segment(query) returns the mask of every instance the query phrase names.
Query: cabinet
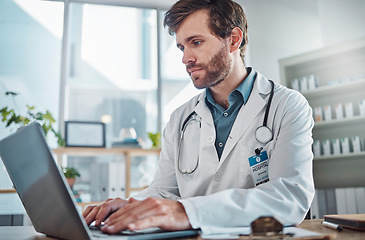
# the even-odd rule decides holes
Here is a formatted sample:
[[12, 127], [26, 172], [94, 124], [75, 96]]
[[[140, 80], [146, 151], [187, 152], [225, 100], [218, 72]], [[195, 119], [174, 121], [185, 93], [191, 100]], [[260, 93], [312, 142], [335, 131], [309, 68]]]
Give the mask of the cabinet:
[[137, 189], [131, 188], [131, 164], [132, 158], [136, 156], [159, 155], [160, 153], [160, 149], [150, 149], [128, 148], [97, 148], [75, 147], [67, 147], [65, 148], [61, 148], [53, 149], [54, 154], [58, 157], [57, 158], [61, 166], [61, 160], [64, 155], [73, 156], [85, 156], [108, 155], [124, 155], [126, 163], [125, 169], [126, 197], [130, 196], [131, 191], [136, 191], [144, 189], [140, 188]]
[[[282, 84], [290, 88], [296, 87], [291, 80], [296, 79], [300, 79], [312, 75], [317, 76], [317, 88], [302, 92], [308, 101], [312, 108], [327, 105], [331, 106], [332, 110], [332, 120], [324, 121], [316, 121], [313, 131], [313, 139], [322, 141], [327, 139], [332, 140], [337, 138], [341, 139], [347, 137], [351, 138], [357, 136], [365, 140], [365, 116], [360, 114], [359, 101], [365, 99], [365, 38], [352, 41], [287, 58], [279, 60], [281, 79]], [[365, 154], [363, 145], [360, 152], [351, 151], [348, 153], [332, 154], [328, 156], [315, 156], [313, 163], [313, 171], [316, 188], [359, 187], [365, 187]], [[353, 105], [353, 116], [350, 117], [346, 116], [342, 119], [337, 117], [334, 110], [336, 104], [342, 104], [342, 107], [350, 101]]]

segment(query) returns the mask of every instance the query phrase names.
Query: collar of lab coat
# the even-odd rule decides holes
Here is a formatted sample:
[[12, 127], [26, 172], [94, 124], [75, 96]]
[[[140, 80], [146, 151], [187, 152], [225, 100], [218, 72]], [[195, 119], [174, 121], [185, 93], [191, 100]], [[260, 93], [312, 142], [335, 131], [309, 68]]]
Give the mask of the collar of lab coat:
[[[229, 154], [233, 148], [251, 125], [253, 121], [257, 118], [261, 111], [265, 111], [265, 107], [268, 100], [268, 97], [271, 91], [271, 85], [269, 81], [263, 76], [257, 72], [256, 78], [249, 98], [246, 104], [242, 106], [239, 112], [233, 125], [230, 133], [228, 138], [220, 160], [220, 165], [222, 164]], [[202, 121], [204, 121], [208, 124], [214, 127], [213, 119], [211, 113], [206, 105], [204, 100], [205, 96], [205, 90], [198, 98], [198, 102], [193, 110], [201, 117]]]

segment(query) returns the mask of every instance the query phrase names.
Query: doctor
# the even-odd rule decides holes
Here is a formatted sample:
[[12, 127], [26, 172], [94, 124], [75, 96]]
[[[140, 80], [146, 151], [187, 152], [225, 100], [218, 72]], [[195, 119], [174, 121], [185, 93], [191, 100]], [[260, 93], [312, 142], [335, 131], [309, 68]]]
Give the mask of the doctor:
[[303, 220], [311, 204], [314, 194], [314, 187], [312, 175], [312, 160], [313, 156], [311, 151], [313, 122], [311, 109], [304, 97], [297, 92], [271, 82], [255, 70], [244, 66], [244, 56], [247, 44], [247, 22], [242, 8], [236, 3], [230, 0], [180, 0], [166, 13], [164, 23], [168, 26], [170, 34], [176, 34], [177, 47], [183, 52], [183, 61], [195, 87], [206, 90], [180, 107], [172, 114], [163, 134], [163, 143], [158, 168], [151, 186], [133, 198], [128, 200], [118, 199], [110, 199], [101, 204], [87, 208], [83, 214], [88, 225], [93, 221], [98, 225], [105, 220], [104, 232], [115, 233], [126, 228], [133, 230], [151, 227], [158, 227], [175, 230], [194, 228], [201, 228], [204, 233], [213, 233], [224, 227], [250, 226], [251, 222], [260, 216], [273, 215], [285, 225], [298, 224]]

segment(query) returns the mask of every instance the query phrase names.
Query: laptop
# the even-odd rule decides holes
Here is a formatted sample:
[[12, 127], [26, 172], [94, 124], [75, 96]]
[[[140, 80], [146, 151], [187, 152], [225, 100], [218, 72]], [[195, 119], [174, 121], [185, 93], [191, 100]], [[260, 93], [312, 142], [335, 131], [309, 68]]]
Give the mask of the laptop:
[[79, 212], [76, 207], [76, 201], [61, 170], [57, 165], [50, 149], [46, 142], [43, 130], [39, 123], [34, 123], [22, 128], [15, 133], [5, 138], [0, 141], [0, 156], [5, 166], [17, 192], [36, 231], [52, 237], [71, 240], [104, 239], [163, 239], [172, 238], [189, 237], [198, 235], [198, 230], [172, 231], [164, 231], [160, 229], [148, 229], [145, 231], [123, 231], [115, 235], [111, 235], [103, 234], [100, 230], [90, 229]]

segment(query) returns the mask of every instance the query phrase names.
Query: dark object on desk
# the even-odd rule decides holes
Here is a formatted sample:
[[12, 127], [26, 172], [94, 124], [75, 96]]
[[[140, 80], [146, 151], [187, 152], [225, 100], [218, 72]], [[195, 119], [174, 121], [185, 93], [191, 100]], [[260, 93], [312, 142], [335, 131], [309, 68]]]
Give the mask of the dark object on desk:
[[141, 146], [138, 141], [137, 139], [123, 139], [125, 140], [121, 140], [112, 142], [111, 147], [114, 148], [141, 148]]
[[294, 235], [290, 234], [284, 234], [283, 230], [283, 226], [282, 223], [277, 220], [273, 217], [269, 216], [264, 216], [254, 220], [251, 224], [251, 234], [249, 235], [240, 235], [240, 239], [242, 240], [247, 239], [253, 240], [262, 239], [268, 240], [273, 239], [290, 239]]
[[365, 231], [365, 214], [345, 214], [341, 215], [324, 215], [324, 219], [325, 221], [337, 224], [343, 227], [352, 229], [356, 230]]
[[268, 235], [278, 234], [282, 233], [283, 229], [283, 225], [277, 220], [273, 217], [268, 217], [264, 216], [266, 217], [261, 217], [257, 219], [251, 223], [252, 234], [265, 235], [270, 234]]

